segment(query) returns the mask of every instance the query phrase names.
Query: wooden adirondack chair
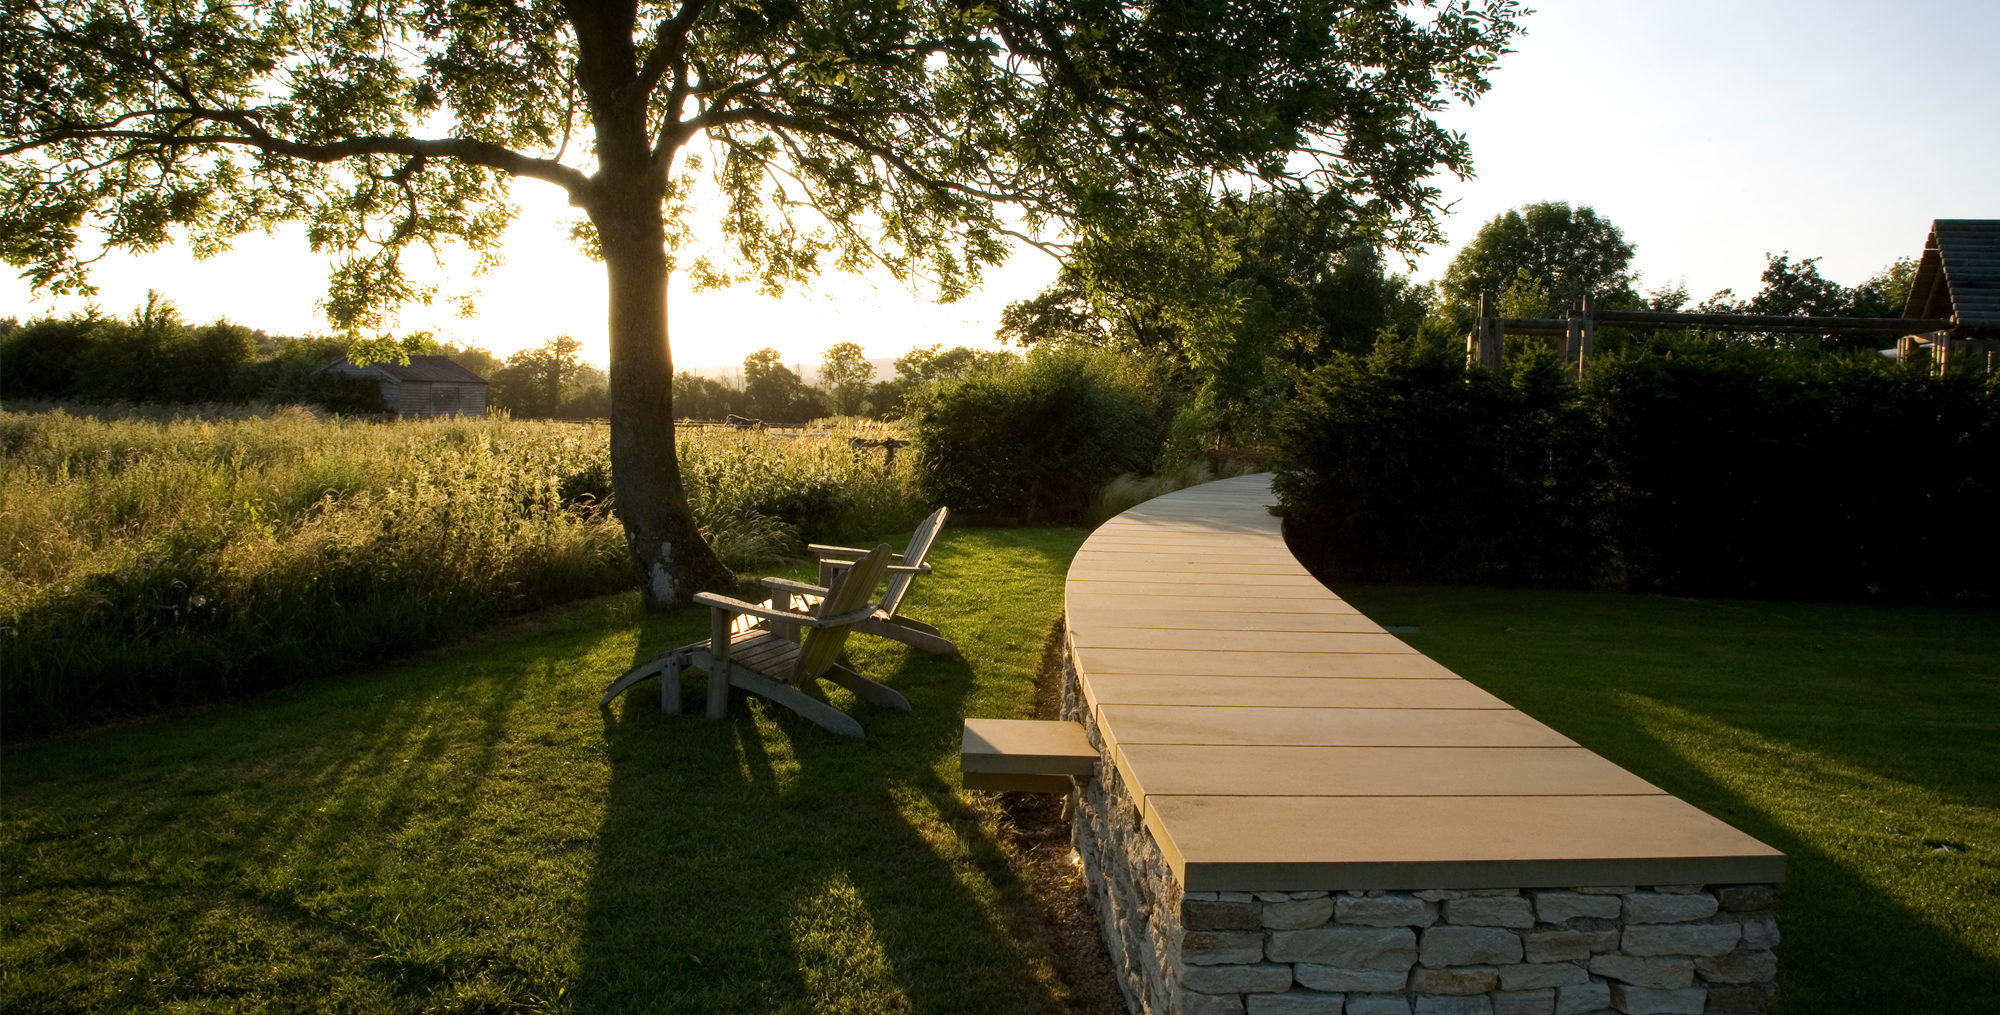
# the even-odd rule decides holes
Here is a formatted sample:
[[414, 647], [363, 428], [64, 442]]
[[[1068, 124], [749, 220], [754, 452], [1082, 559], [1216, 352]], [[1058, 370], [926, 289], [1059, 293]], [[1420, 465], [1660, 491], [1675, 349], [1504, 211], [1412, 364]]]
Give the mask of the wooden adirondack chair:
[[[771, 603], [757, 605], [711, 593], [698, 593], [693, 601], [711, 608], [711, 638], [651, 658], [627, 671], [608, 687], [599, 705], [608, 705], [616, 696], [654, 674], [660, 675], [663, 712], [679, 714], [682, 670], [691, 666], [709, 673], [707, 717], [718, 720], [727, 713], [728, 689], [733, 686], [765, 697], [840, 735], [863, 737], [859, 722], [798, 688], [824, 676], [873, 704], [908, 711], [909, 703], [900, 693], [841, 666], [838, 658], [855, 623], [873, 616], [879, 605], [869, 599], [893, 555], [885, 543], [850, 564], [809, 612], [776, 609]], [[732, 624], [732, 618], [755, 618], [756, 624]], [[795, 637], [799, 628], [807, 629], [802, 642]]]
[[[890, 577], [876, 613], [856, 623], [853, 630], [896, 640], [933, 654], [957, 654], [956, 646], [932, 626], [898, 614], [899, 607], [916, 576], [931, 573], [931, 568], [923, 560], [945, 523], [949, 511], [942, 506], [917, 526], [903, 554], [887, 568]], [[795, 608], [811, 609], [843, 570], [850, 568], [866, 551], [855, 548], [813, 544], [807, 549], [821, 559], [818, 586], [778, 579], [765, 579], [764, 584], [779, 593], [784, 593]]]

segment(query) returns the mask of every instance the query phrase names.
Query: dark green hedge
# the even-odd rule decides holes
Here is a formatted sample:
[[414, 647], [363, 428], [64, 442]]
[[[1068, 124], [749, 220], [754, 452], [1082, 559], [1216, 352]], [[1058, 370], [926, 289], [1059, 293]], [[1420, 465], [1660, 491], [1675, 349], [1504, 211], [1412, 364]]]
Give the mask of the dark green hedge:
[[2000, 513], [2000, 380], [1970, 373], [1936, 377], [1873, 357], [1817, 358], [1722, 343], [1686, 342], [1667, 355], [1638, 351], [1600, 359], [1578, 387], [1540, 353], [1511, 361], [1507, 379], [1467, 370], [1451, 356], [1428, 356], [1390, 342], [1366, 359], [1338, 359], [1315, 372], [1278, 424], [1277, 486], [1298, 550], [1331, 579], [1611, 584], [1641, 591], [1804, 598], [1992, 596], [2000, 587], [2000, 545], [1987, 528]]
[[1562, 372], [1547, 358], [1516, 371], [1511, 380], [1466, 371], [1461, 360], [1387, 340], [1366, 358], [1340, 355], [1310, 375], [1276, 422], [1275, 486], [1286, 512], [1288, 536], [1304, 558], [1330, 577], [1345, 579], [1558, 584], [1588, 582], [1601, 568], [1601, 542], [1592, 525], [1596, 473], [1588, 446], [1588, 422]]

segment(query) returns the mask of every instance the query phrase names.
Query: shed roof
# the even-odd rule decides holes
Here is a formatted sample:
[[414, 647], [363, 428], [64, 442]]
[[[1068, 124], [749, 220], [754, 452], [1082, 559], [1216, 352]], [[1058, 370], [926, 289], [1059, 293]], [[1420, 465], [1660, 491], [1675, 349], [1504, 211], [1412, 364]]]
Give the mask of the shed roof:
[[488, 384], [482, 377], [442, 355], [412, 355], [407, 365], [388, 361], [372, 363], [365, 366], [355, 366], [344, 359], [331, 364], [328, 368], [348, 376], [363, 376], [372, 375], [385, 376], [401, 382], [407, 381]]
[[1962, 330], [1988, 331], [2000, 328], [2000, 220], [1943, 219], [1933, 221], [1903, 316], [1911, 318], [1954, 318]]

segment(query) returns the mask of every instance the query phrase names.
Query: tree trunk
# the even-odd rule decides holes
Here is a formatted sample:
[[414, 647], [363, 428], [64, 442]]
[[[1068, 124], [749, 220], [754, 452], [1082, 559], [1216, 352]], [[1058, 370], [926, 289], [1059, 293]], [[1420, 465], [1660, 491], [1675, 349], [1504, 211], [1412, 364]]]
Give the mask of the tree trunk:
[[686, 603], [696, 590], [726, 586], [733, 576], [702, 538], [685, 493], [677, 460], [672, 405], [672, 367], [667, 328], [667, 267], [663, 215], [658, 195], [637, 184], [609, 194], [602, 188], [589, 211], [601, 242], [608, 281], [609, 382], [613, 491], [635, 572], [648, 607]]

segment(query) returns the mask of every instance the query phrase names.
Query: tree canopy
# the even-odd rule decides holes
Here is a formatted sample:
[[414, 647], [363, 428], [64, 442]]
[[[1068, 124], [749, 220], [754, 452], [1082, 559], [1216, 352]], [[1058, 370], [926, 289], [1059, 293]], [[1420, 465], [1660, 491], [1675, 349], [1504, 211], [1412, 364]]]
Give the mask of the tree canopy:
[[1532, 203], [1491, 219], [1455, 257], [1440, 283], [1440, 294], [1449, 306], [1474, 307], [1482, 293], [1498, 297], [1525, 278], [1552, 309], [1571, 307], [1586, 294], [1628, 302], [1636, 301], [1630, 264], [1635, 249], [1618, 228], [1587, 205], [1575, 207], [1560, 201]]
[[1518, 0], [1448, 0], [1440, 6], [1348, 5], [1323, 0], [962, 4], [940, 0], [565, 0], [385, 3], [6, 0], [0, 17], [0, 255], [44, 289], [81, 290], [97, 250], [185, 243], [199, 256], [244, 232], [302, 221], [314, 249], [346, 254], [328, 286], [326, 313], [343, 328], [378, 328], [396, 303], [431, 297], [402, 266], [411, 247], [458, 243], [497, 257], [514, 177], [556, 185], [581, 212], [576, 235], [607, 267], [614, 484], [637, 575], [652, 602], [678, 601], [725, 576], [688, 512], [674, 453], [665, 284], [687, 230], [694, 173], [708, 173], [725, 197], [720, 226], [733, 257], [683, 265], [700, 283], [752, 277], [773, 291], [827, 267], [879, 266], [957, 297], [1006, 252], [1005, 233], [1115, 218], [1142, 204], [1244, 178], [1347, 193], [1389, 243], [1405, 246], [1437, 237], [1435, 172], [1468, 170], [1467, 144], [1433, 119], [1448, 95], [1473, 99], [1518, 29]]

